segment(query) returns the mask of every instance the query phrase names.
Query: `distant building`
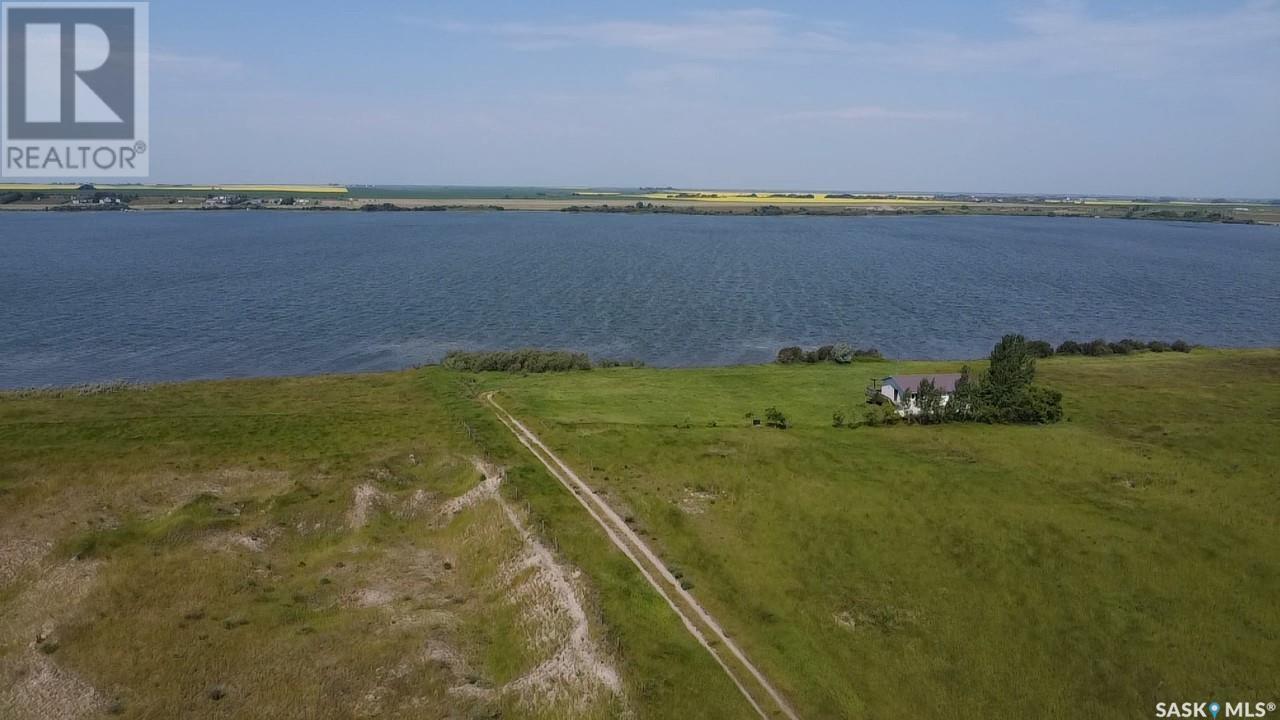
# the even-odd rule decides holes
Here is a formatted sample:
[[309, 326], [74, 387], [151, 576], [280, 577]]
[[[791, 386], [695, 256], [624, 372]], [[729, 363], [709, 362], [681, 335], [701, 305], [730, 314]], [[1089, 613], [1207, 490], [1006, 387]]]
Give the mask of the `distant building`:
[[226, 194], [208, 197], [204, 202], [204, 207], [229, 207], [243, 203], [248, 199], [241, 195], [236, 195]]
[[957, 383], [963, 375], [959, 373], [941, 373], [937, 374], [922, 374], [898, 375], [880, 379], [873, 379], [867, 389], [868, 402], [888, 402], [893, 404], [900, 415], [914, 415], [919, 413], [920, 409], [916, 402], [916, 397], [921, 383], [929, 379], [941, 393], [941, 404], [946, 405], [954, 395]]
[[94, 201], [97, 195], [97, 188], [92, 184], [82, 184], [77, 189], [74, 200], [79, 203], [90, 203]]

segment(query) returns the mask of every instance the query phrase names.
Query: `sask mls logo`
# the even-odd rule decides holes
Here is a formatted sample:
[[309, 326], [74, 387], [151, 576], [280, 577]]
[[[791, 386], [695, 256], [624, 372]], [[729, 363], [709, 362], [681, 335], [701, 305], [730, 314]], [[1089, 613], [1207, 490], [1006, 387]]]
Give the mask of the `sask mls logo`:
[[60, 3], [4, 2], [3, 7], [3, 100], [3, 161], [0, 174], [16, 177], [58, 177], [147, 176], [148, 170], [148, 3]]
[[1215, 720], [1222, 718], [1265, 718], [1275, 712], [1277, 707], [1275, 702], [1228, 702], [1207, 701], [1203, 702], [1161, 702], [1156, 704], [1156, 718], [1208, 718]]

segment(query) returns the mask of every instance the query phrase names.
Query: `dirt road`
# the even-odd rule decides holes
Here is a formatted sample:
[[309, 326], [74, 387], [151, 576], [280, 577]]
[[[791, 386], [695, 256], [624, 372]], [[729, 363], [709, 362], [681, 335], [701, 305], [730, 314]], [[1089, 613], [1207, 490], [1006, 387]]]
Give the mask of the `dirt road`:
[[495, 400], [493, 391], [483, 397], [494, 409], [499, 419], [575, 497], [605, 532], [609, 538], [635, 565], [649, 583], [678, 615], [688, 630], [712, 656], [759, 715], [765, 719], [780, 715], [791, 720], [799, 718], [782, 696], [715, 620], [679, 582], [658, 557], [609, 505], [599, 498], [596, 492], [534, 434]]

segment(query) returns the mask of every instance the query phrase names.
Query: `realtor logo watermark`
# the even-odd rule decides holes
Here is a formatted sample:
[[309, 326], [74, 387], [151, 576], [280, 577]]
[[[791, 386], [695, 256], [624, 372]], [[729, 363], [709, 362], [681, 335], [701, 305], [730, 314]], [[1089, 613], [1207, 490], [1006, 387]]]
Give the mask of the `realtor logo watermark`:
[[143, 177], [149, 175], [149, 8], [146, 2], [71, 3], [2, 2], [3, 28], [0, 32], [0, 58], [3, 63], [3, 110], [0, 114], [0, 143], [3, 147], [0, 175], [11, 177]]

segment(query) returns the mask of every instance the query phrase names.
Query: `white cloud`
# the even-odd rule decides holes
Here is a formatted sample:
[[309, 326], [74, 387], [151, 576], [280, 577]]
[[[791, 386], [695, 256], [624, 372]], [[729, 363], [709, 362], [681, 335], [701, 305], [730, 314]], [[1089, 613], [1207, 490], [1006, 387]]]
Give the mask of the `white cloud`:
[[806, 120], [828, 120], [852, 122], [882, 120], [923, 121], [955, 121], [969, 119], [969, 114], [963, 111], [949, 110], [931, 110], [927, 111], [917, 110], [893, 109], [875, 105], [869, 105], [820, 110], [800, 111], [782, 114], [779, 119], [787, 121]]
[[1223, 10], [1206, 4], [1212, 10], [1180, 15], [1149, 14], [1102, 18], [1089, 14], [1078, 4], [1050, 4], [1015, 14], [1011, 21], [1017, 33], [1006, 39], [978, 41], [947, 34], [929, 34], [899, 43], [880, 42], [859, 44], [853, 52], [867, 62], [881, 62], [933, 71], [977, 71], [1032, 70], [1057, 74], [1102, 74], [1143, 77], [1202, 68], [1207, 63], [1222, 62], [1237, 54], [1253, 53], [1259, 63], [1267, 52], [1274, 63], [1280, 40], [1280, 8], [1269, 0]]
[[227, 76], [235, 74], [243, 69], [243, 64], [238, 61], [210, 56], [191, 55], [169, 52], [152, 52], [149, 57], [151, 69], [160, 74], [187, 76]]
[[854, 41], [856, 25], [821, 23], [769, 10], [753, 9], [686, 13], [662, 20], [614, 19], [554, 22], [512, 22], [487, 25], [430, 20], [430, 25], [448, 32], [481, 34], [496, 37], [517, 49], [536, 50], [577, 47], [635, 50], [705, 61], [744, 59], [781, 53], [846, 61], [860, 67], [885, 64], [935, 72], [1030, 70], [1052, 74], [1102, 73], [1127, 76], [1147, 76], [1184, 71], [1252, 51], [1274, 59], [1280, 47], [1280, 7], [1275, 0], [1255, 0], [1231, 7], [1209, 4], [1194, 13], [1151, 13], [1099, 16], [1078, 3], [1053, 2], [1017, 12], [1009, 18], [1011, 32], [1004, 38], [978, 40], [944, 32], [920, 32], [901, 40]]
[[446, 23], [438, 24], [440, 28], [455, 32], [477, 32], [501, 37], [516, 48], [532, 50], [579, 46], [640, 50], [663, 54], [706, 59], [733, 59], [776, 50], [810, 50], [815, 47], [839, 45], [839, 41], [832, 36], [812, 30], [793, 29], [790, 17], [782, 13], [759, 9], [686, 13], [674, 19], [661, 21], [611, 20], [551, 23], [512, 22], [486, 26]]

